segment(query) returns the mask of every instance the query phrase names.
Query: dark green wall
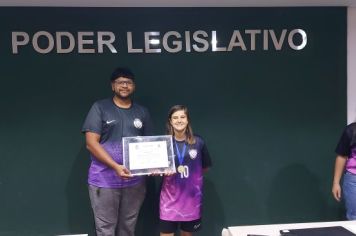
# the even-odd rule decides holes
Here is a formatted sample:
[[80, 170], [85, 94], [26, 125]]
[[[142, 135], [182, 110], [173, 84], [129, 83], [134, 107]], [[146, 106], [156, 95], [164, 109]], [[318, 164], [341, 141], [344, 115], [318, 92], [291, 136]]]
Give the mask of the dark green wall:
[[[47, 235], [94, 232], [86, 186], [86, 178], [89, 160], [81, 130], [82, 123], [92, 103], [96, 100], [110, 96], [109, 75], [115, 66], [124, 65], [131, 67], [137, 76], [136, 100], [149, 108], [154, 120], [157, 134], [163, 134], [166, 112], [173, 104], [186, 104], [190, 108], [194, 131], [205, 138], [215, 165], [205, 177], [204, 229], [196, 235], [212, 236], [219, 235], [223, 227], [232, 225], [343, 220], [342, 206], [334, 202], [330, 193], [334, 155], [333, 150], [346, 120], [346, 8], [122, 8], [4, 8], [0, 9], [0, 106], [1, 110], [0, 123], [0, 235]], [[143, 41], [143, 32], [152, 31], [217, 31], [222, 42], [228, 42], [233, 30], [258, 29], [274, 29], [279, 35], [282, 29], [291, 29], [303, 28], [308, 34], [308, 44], [303, 50], [295, 51], [285, 44], [282, 50], [262, 50], [262, 41], [258, 38], [256, 51], [237, 49], [230, 52], [190, 52], [151, 54], [128, 54], [125, 48], [127, 31], [133, 31], [138, 44]], [[117, 55], [106, 50], [104, 54], [38, 54], [31, 46], [23, 47], [17, 55], [11, 53], [11, 31], [23, 31], [32, 34], [41, 30], [53, 33], [57, 31], [111, 31], [117, 34]], [[157, 235], [158, 179], [151, 179], [147, 196], [137, 228], [138, 236]]]

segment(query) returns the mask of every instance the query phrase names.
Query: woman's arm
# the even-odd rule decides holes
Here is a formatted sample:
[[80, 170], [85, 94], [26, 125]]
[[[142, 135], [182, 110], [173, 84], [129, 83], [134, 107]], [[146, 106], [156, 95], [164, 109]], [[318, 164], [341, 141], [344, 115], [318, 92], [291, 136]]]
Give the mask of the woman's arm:
[[339, 155], [336, 157], [334, 171], [333, 185], [332, 186], [332, 191], [334, 198], [338, 201], [342, 200], [341, 199], [341, 189], [340, 182], [342, 175], [344, 171], [345, 165], [347, 160], [347, 156], [343, 156]]

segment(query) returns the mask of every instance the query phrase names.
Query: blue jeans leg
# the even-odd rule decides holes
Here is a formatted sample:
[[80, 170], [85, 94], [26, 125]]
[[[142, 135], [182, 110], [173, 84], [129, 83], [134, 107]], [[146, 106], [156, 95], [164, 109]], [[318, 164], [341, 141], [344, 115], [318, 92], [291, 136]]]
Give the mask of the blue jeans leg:
[[348, 220], [356, 220], [356, 175], [349, 172], [344, 173], [343, 184], [343, 198], [345, 202], [346, 212], [346, 216]]

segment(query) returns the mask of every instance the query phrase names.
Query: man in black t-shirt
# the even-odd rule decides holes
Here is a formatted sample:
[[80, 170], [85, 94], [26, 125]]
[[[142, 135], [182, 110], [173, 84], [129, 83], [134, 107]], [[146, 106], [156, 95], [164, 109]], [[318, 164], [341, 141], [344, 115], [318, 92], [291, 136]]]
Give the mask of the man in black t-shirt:
[[134, 232], [139, 210], [144, 199], [146, 190], [144, 177], [135, 177], [131, 176], [130, 171], [123, 166], [123, 161], [122, 138], [130, 136], [143, 136], [152, 134], [152, 128], [150, 116], [146, 108], [132, 101], [131, 96], [135, 90], [134, 75], [129, 69], [123, 68], [118, 68], [112, 73], [111, 80], [111, 86], [114, 93], [114, 97], [108, 99], [100, 100], [94, 103], [89, 112], [84, 123], [82, 130], [86, 138], [86, 146], [90, 153], [91, 163], [88, 176], [89, 194], [94, 215], [97, 236], [134, 236]]
[[[348, 220], [356, 220], [356, 123], [352, 123], [346, 126], [335, 150], [337, 156], [335, 161], [334, 174], [333, 184], [332, 188], [332, 192], [334, 197], [337, 201], [344, 200], [346, 208], [346, 216]], [[340, 181], [343, 176], [343, 182], [341, 187]]]

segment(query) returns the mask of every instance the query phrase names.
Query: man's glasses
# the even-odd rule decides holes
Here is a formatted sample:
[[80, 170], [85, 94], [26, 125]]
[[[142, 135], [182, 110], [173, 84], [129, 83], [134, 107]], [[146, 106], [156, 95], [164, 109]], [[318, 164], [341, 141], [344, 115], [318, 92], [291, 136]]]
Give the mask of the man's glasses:
[[114, 83], [120, 86], [124, 86], [124, 85], [128, 86], [132, 86], [134, 84], [133, 81], [129, 80], [118, 80], [113, 82], [116, 82]]

